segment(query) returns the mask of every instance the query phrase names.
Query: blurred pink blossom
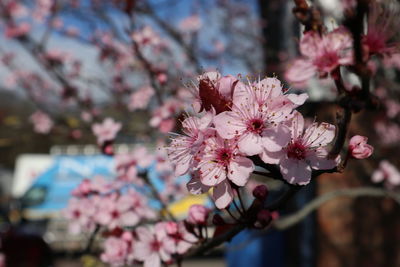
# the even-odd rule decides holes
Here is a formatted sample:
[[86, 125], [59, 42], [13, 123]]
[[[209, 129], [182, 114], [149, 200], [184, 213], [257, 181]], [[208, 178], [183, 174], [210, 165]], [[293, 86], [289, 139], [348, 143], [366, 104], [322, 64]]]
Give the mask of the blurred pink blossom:
[[134, 240], [133, 236], [131, 232], [124, 232], [121, 236], [117, 237], [113, 236], [107, 238], [103, 243], [104, 251], [100, 256], [101, 260], [106, 263], [110, 264], [112, 266], [126, 266], [126, 264], [131, 264], [133, 260], [133, 252]]
[[10, 24], [6, 26], [5, 32], [5, 36], [9, 38], [16, 38], [27, 35], [30, 31], [31, 30], [31, 26], [29, 23], [25, 22], [21, 22], [20, 24], [16, 25], [12, 24], [11, 26]]
[[351, 35], [344, 27], [340, 27], [324, 35], [320, 36], [318, 32], [310, 31], [306, 32], [300, 41], [300, 51], [303, 57], [304, 58], [297, 59], [291, 64], [285, 74], [287, 80], [292, 83], [303, 83], [305, 82], [316, 74], [323, 76], [329, 74], [334, 70], [341, 65], [351, 65], [353, 60], [352, 51], [352, 39]]
[[148, 106], [149, 102], [154, 94], [154, 90], [151, 86], [146, 86], [139, 89], [139, 90], [135, 92], [130, 95], [130, 100], [128, 106], [129, 110], [132, 111], [139, 109], [144, 109]]
[[97, 123], [93, 124], [92, 126], [92, 130], [96, 137], [97, 137], [97, 141], [99, 145], [103, 145], [106, 141], [113, 141], [123, 125], [119, 122], [115, 122], [112, 118], [106, 118], [101, 124]]
[[30, 122], [34, 124], [34, 131], [38, 133], [44, 134], [48, 134], [53, 127], [54, 124], [50, 117], [45, 113], [41, 111], [37, 111], [31, 115], [30, 118]]
[[158, 223], [155, 225], [146, 227], [142, 226], [137, 228], [136, 232], [138, 239], [134, 246], [134, 250], [135, 258], [140, 261], [144, 262], [144, 267], [160, 267], [162, 262], [167, 263], [172, 260], [171, 254], [173, 253], [174, 245], [172, 240], [167, 236], [165, 223]]
[[372, 175], [372, 181], [376, 183], [384, 182], [385, 186], [389, 189], [393, 189], [396, 187], [400, 186], [400, 173], [398, 169], [396, 167], [386, 160], [384, 160], [380, 162], [379, 167]]

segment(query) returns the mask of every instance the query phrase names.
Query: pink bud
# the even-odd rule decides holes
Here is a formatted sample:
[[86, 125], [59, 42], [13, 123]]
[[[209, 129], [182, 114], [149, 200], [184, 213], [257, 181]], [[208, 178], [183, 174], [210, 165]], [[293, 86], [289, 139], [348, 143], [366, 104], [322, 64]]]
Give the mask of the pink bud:
[[367, 143], [368, 138], [363, 136], [358, 135], [354, 135], [350, 140], [349, 145], [349, 152], [352, 157], [358, 159], [364, 159], [370, 157], [373, 152], [373, 147]]
[[195, 204], [190, 207], [187, 220], [190, 224], [197, 225], [205, 225], [207, 221], [207, 220], [210, 210], [203, 205]]
[[253, 196], [257, 199], [263, 201], [265, 201], [268, 195], [268, 188], [264, 185], [258, 185], [258, 186], [254, 188], [253, 192]]

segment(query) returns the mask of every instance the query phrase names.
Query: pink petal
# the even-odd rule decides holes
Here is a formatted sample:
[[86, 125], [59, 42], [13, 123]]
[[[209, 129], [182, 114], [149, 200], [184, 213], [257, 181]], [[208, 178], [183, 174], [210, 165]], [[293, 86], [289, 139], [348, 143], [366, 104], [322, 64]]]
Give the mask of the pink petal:
[[297, 59], [291, 64], [285, 74], [285, 79], [292, 83], [303, 83], [307, 81], [312, 77], [314, 76], [316, 72], [316, 68], [312, 63], [312, 61], [300, 59]]
[[212, 197], [214, 200], [217, 208], [222, 209], [226, 208], [232, 201], [233, 199], [233, 195], [231, 187], [227, 181], [224, 181], [214, 187]]
[[161, 261], [160, 257], [157, 253], [153, 253], [148, 257], [146, 258], [144, 262], [143, 267], [160, 267], [161, 265]]
[[296, 94], [289, 94], [287, 95], [288, 99], [294, 103], [295, 104], [299, 106], [305, 103], [305, 102], [308, 98], [309, 97], [307, 93], [303, 93], [298, 95]]
[[306, 145], [310, 147], [316, 147], [325, 146], [331, 142], [334, 139], [335, 135], [335, 126], [331, 124], [324, 122], [320, 124], [314, 123], [307, 128], [304, 134], [304, 138], [306, 141]]
[[322, 44], [322, 40], [318, 33], [317, 33], [313, 31], [307, 31], [303, 36], [300, 41], [300, 50], [301, 54], [307, 57], [313, 58], [317, 56], [317, 53], [321, 50], [320, 48]]
[[251, 133], [246, 133], [241, 136], [241, 137], [238, 143], [239, 150], [243, 153], [249, 156], [260, 154], [263, 150], [262, 142], [262, 138], [258, 135]]
[[280, 151], [283, 147], [287, 145], [290, 140], [291, 135], [288, 127], [280, 123], [277, 127], [271, 128], [264, 130], [262, 140], [263, 146], [267, 151], [274, 152]]
[[245, 157], [238, 157], [231, 161], [229, 165], [228, 170], [228, 178], [237, 185], [240, 186], [244, 186], [247, 182], [251, 173], [254, 171], [254, 167], [253, 162], [249, 159]]
[[200, 175], [200, 179], [203, 184], [207, 186], [214, 186], [222, 181], [226, 179], [226, 173], [225, 168], [221, 165], [211, 162], [203, 164], [200, 168], [201, 173]]
[[320, 149], [310, 155], [306, 157], [312, 169], [318, 170], [322, 170], [331, 169], [337, 166], [340, 161], [340, 157], [339, 156], [335, 159], [327, 159], [328, 152], [324, 149]]
[[312, 171], [310, 166], [303, 160], [298, 160], [286, 158], [282, 159], [280, 163], [280, 167], [281, 173], [283, 177], [288, 183], [293, 184], [305, 185], [309, 183], [311, 179], [311, 175]]
[[282, 150], [277, 152], [270, 152], [264, 149], [262, 153], [258, 156], [262, 159], [261, 160], [268, 164], [279, 164], [281, 158], [285, 155], [283, 151]]
[[219, 135], [223, 138], [227, 139], [231, 139], [240, 134], [246, 130], [246, 127], [237, 115], [233, 112], [227, 111], [229, 112], [223, 112], [214, 117], [214, 121], [215, 127]]
[[291, 135], [293, 139], [297, 139], [301, 136], [302, 136], [304, 128], [304, 119], [301, 113], [297, 111], [292, 112], [294, 113], [293, 117], [291, 121]]
[[187, 188], [190, 193], [195, 195], [202, 194], [208, 192], [208, 191], [210, 187], [203, 184], [198, 177], [193, 177], [187, 184]]
[[140, 218], [139, 217], [135, 212], [131, 211], [130, 211], [123, 214], [122, 215], [120, 219], [122, 226], [134, 226], [138, 223]]

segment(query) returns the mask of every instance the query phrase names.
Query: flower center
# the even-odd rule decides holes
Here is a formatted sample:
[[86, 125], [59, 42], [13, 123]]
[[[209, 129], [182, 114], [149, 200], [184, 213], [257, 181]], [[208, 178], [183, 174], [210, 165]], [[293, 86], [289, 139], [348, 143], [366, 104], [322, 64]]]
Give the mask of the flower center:
[[81, 214], [82, 213], [78, 210], [74, 210], [73, 213], [73, 217], [75, 218], [79, 218]]
[[253, 119], [249, 121], [247, 125], [247, 130], [254, 133], [259, 134], [262, 132], [264, 128], [264, 124], [263, 120], [259, 119]]
[[222, 148], [217, 150], [217, 154], [216, 158], [217, 162], [221, 164], [226, 167], [227, 166], [229, 165], [230, 160], [232, 156], [232, 151], [230, 149], [224, 148]]
[[318, 68], [320, 71], [324, 71], [328, 72], [338, 64], [339, 58], [336, 52], [327, 52], [320, 56], [314, 61], [314, 63]]
[[119, 218], [120, 214], [119, 211], [115, 210], [114, 209], [111, 213], [111, 217], [115, 219], [118, 218]]
[[161, 246], [161, 242], [157, 241], [159, 240], [155, 240], [151, 242], [150, 245], [152, 251], [158, 252], [160, 250]]
[[290, 143], [287, 148], [287, 154], [288, 158], [300, 160], [302, 160], [306, 158], [306, 148], [302, 143], [298, 142], [293, 142], [295, 143]]

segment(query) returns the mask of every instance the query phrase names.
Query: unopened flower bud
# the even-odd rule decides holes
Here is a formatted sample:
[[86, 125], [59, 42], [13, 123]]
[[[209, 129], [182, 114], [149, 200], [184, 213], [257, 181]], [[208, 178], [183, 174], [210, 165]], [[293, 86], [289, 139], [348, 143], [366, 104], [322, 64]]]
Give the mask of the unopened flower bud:
[[207, 221], [207, 220], [210, 210], [203, 205], [195, 204], [190, 207], [187, 220], [190, 223], [194, 225], [205, 225]]
[[268, 190], [267, 186], [263, 185], [258, 185], [258, 186], [254, 188], [253, 192], [253, 196], [257, 199], [261, 201], [265, 201], [268, 195]]
[[351, 137], [349, 144], [349, 152], [351, 156], [352, 157], [358, 159], [363, 159], [368, 158], [372, 154], [374, 149], [371, 145], [367, 144], [368, 138], [363, 136], [358, 135]]

